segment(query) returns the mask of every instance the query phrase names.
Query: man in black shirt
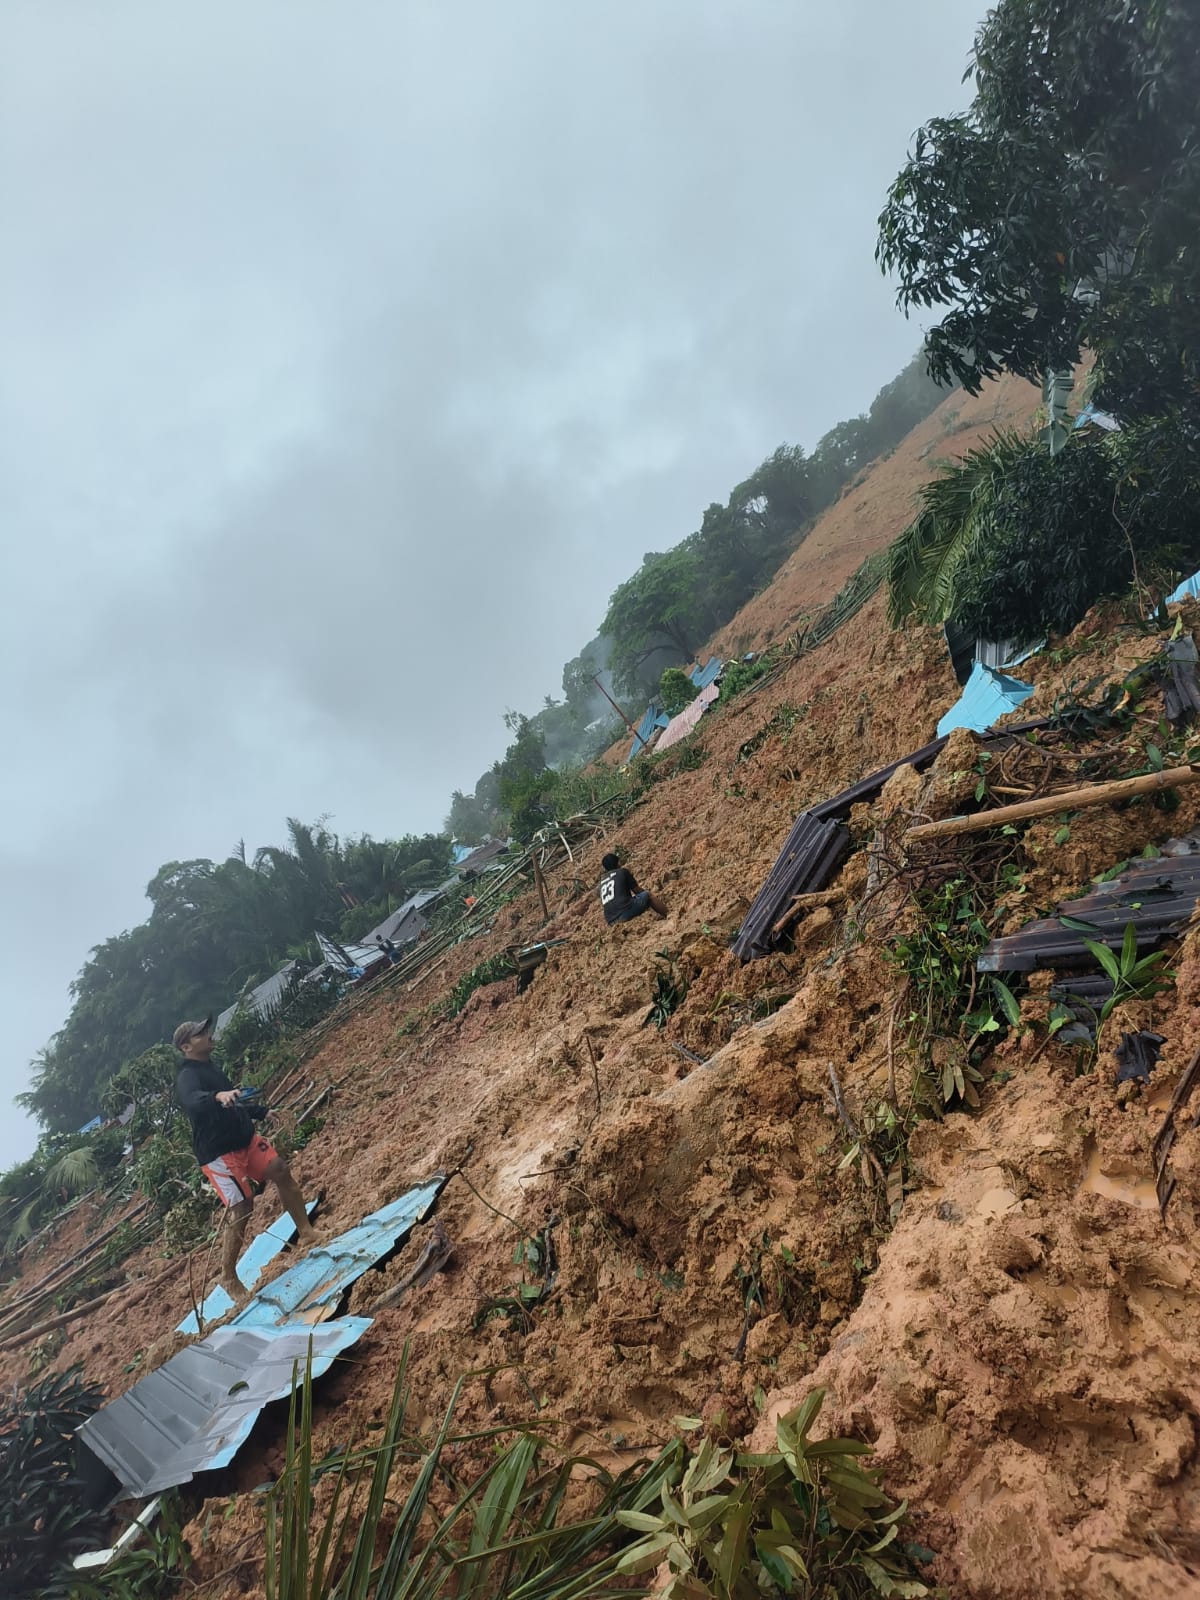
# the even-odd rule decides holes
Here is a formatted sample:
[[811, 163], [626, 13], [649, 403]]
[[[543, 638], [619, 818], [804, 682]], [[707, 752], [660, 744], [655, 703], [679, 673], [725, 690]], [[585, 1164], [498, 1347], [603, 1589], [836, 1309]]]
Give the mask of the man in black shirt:
[[599, 886], [599, 895], [606, 922], [610, 925], [630, 920], [651, 909], [661, 918], [668, 915], [666, 904], [657, 896], [640, 888], [632, 873], [620, 865], [617, 855], [608, 852], [602, 859], [603, 876]]
[[172, 1039], [184, 1058], [176, 1076], [176, 1098], [191, 1124], [193, 1149], [199, 1163], [229, 1214], [224, 1240], [221, 1283], [233, 1300], [244, 1293], [235, 1269], [253, 1202], [253, 1182], [274, 1184], [285, 1209], [295, 1223], [299, 1242], [307, 1247], [319, 1239], [307, 1216], [303, 1195], [287, 1165], [267, 1140], [256, 1132], [255, 1123], [265, 1112], [244, 1102], [242, 1094], [210, 1060], [213, 1048], [212, 1017], [196, 1022], [180, 1023]]

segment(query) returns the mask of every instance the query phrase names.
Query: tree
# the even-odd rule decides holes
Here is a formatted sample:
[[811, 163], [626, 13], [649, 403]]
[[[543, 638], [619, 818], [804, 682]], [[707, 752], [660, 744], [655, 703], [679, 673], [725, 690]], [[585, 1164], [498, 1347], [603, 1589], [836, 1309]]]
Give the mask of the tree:
[[980, 637], [1026, 641], [1074, 626], [1098, 598], [1125, 592], [1138, 577], [1144, 582], [1200, 564], [1200, 446], [1188, 426], [1155, 417], [1113, 434], [1074, 435], [1054, 458], [1038, 438], [1008, 433], [971, 452], [921, 491], [922, 512], [889, 551], [889, 583], [892, 621], [954, 622]]
[[675, 716], [694, 700], [699, 692], [687, 673], [675, 666], [664, 669], [661, 677], [657, 697], [658, 703], [663, 711], [669, 716]]
[[1000, 0], [979, 29], [971, 62], [976, 94], [966, 115], [933, 120], [919, 131], [911, 157], [891, 187], [881, 218], [877, 259], [899, 278], [898, 301], [905, 308], [950, 307], [928, 338], [929, 370], [940, 380], [957, 379], [972, 394], [1005, 369], [1035, 381], [1076, 364], [1085, 346], [1097, 354], [1097, 397], [1124, 417], [1195, 407], [1200, 383], [1200, 255], [1195, 236], [1200, 200], [1200, 7], [1180, 0]]
[[[601, 631], [613, 639], [611, 664], [615, 683], [624, 692], [635, 694], [641, 686], [641, 673], [656, 656], [668, 655], [676, 662], [689, 660], [709, 631], [723, 619], [705, 610], [705, 582], [693, 540], [685, 540], [667, 553], [647, 553], [638, 571], [613, 592]], [[661, 663], [651, 678], [652, 683], [661, 669]]]

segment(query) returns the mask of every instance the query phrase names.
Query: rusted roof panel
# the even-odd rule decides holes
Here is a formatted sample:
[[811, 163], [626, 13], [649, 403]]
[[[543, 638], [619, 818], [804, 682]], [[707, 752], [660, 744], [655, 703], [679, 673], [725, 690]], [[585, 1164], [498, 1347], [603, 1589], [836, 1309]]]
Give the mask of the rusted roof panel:
[[811, 812], [803, 812], [794, 824], [782, 851], [755, 900], [732, 946], [733, 953], [744, 961], [767, 955], [775, 941], [775, 928], [796, 895], [818, 890], [826, 885], [850, 849], [850, 835], [842, 824], [817, 817]]
[[[755, 899], [730, 949], [743, 961], [765, 956], [779, 940], [775, 931], [795, 896], [823, 889], [850, 850], [850, 839], [845, 829], [835, 825], [848, 816], [853, 806], [876, 797], [891, 776], [903, 766], [912, 765], [919, 771], [930, 765], [948, 742], [944, 735], [866, 776], [833, 797], [807, 808], [797, 819], [776, 862]], [[1005, 739], [1048, 726], [1051, 719], [1042, 717], [995, 730], [990, 739]]]
[[1078, 967], [1093, 964], [1083, 942], [1088, 939], [1118, 950], [1128, 924], [1135, 926], [1138, 950], [1150, 949], [1166, 938], [1179, 934], [1193, 916], [1200, 893], [1200, 833], [1170, 841], [1157, 856], [1131, 861], [1118, 876], [1095, 885], [1088, 894], [1059, 903], [1053, 916], [1033, 921], [1011, 935], [991, 941], [978, 956], [977, 968], [985, 972], [1026, 972], [1039, 968]]

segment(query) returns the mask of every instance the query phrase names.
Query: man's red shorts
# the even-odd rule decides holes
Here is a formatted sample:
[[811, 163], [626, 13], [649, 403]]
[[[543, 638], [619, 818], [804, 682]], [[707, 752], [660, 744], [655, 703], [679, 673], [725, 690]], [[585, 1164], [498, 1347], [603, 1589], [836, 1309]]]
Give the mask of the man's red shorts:
[[266, 1138], [256, 1135], [244, 1149], [228, 1153], [201, 1167], [226, 1208], [253, 1198], [252, 1182], [264, 1183], [266, 1169], [277, 1157], [277, 1152]]

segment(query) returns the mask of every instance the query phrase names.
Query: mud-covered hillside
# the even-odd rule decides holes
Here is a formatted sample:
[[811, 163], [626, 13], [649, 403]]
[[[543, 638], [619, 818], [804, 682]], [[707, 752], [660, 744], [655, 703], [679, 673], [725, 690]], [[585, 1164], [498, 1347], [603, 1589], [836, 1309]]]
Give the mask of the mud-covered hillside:
[[[1146, 800], [1041, 819], [1006, 837], [981, 834], [906, 845], [911, 823], [1138, 770], [1150, 742], [1184, 754], [1187, 735], [1164, 734], [1157, 686], [1113, 697], [1120, 714], [982, 754], [974, 736], [957, 732], [925, 774], [903, 767], [878, 798], [851, 814], [852, 854], [799, 924], [792, 949], [742, 967], [727, 948], [798, 811], [923, 744], [959, 691], [937, 631], [889, 632], [881, 593], [826, 643], [704, 720], [682, 760], [611, 833], [597, 832], [548, 883], [549, 925], [532, 888], [500, 910], [490, 931], [361, 1006], [303, 1066], [314, 1087], [333, 1086], [323, 1128], [294, 1161], [307, 1192], [322, 1190], [332, 1227], [346, 1227], [433, 1170], [454, 1170], [436, 1212], [455, 1249], [447, 1269], [376, 1322], [313, 1395], [317, 1454], [364, 1433], [385, 1411], [403, 1345], [423, 1418], [438, 1418], [463, 1372], [493, 1369], [467, 1383], [459, 1418], [467, 1426], [552, 1418], [560, 1441], [617, 1463], [671, 1437], [678, 1413], [698, 1414], [715, 1437], [764, 1440], [775, 1417], [818, 1382], [830, 1390], [822, 1425], [869, 1441], [890, 1492], [910, 1498], [917, 1538], [937, 1554], [930, 1581], [976, 1598], [1200, 1595], [1200, 1486], [1196, 1474], [1195, 1222], [1200, 1201], [1200, 1135], [1182, 1120], [1172, 1162], [1177, 1186], [1164, 1222], [1154, 1199], [1150, 1147], [1171, 1091], [1200, 1042], [1200, 963], [1191, 931], [1169, 948], [1170, 988], [1113, 1012], [1096, 1055], [1048, 1037], [1045, 974], [1018, 992], [1022, 1024], [998, 1026], [970, 1106], [918, 1120], [887, 1172], [869, 1130], [881, 1104], [907, 1111], [925, 998], [909, 958], [932, 896], [963, 882], [991, 933], [1013, 930], [1113, 865], [1200, 825], [1200, 787], [1181, 789], [1171, 811]], [[1033, 391], [1004, 383], [974, 402], [956, 396], [825, 516], [779, 577], [716, 642], [724, 650], [781, 636], [905, 523], [914, 486], [991, 422], [1031, 412]], [[135, 1284], [68, 1329], [53, 1365], [79, 1363], [115, 1395], [171, 1350], [205, 1259], [200, 1251], [139, 1300]], [[248, 1493], [282, 1467], [283, 1424], [268, 1413], [227, 1472], [188, 1491], [195, 1580], [221, 1574], [221, 1593], [257, 1588], [262, 1504]], [[1049, 714], [1157, 654], [1161, 635], [1098, 616], [1024, 668], [1037, 688], [1019, 715]], [[602, 852], [619, 847], [671, 914], [606, 929], [593, 894]], [[465, 973], [514, 942], [560, 939], [523, 995], [509, 979], [479, 988], [453, 1019], [430, 1008]], [[514, 1242], [548, 1228], [558, 1267], [550, 1296], [528, 1315], [479, 1316], [515, 1285]], [[1110, 1047], [1122, 1032], [1150, 1024], [1166, 1039], [1149, 1083], [1115, 1084]], [[420, 1229], [401, 1253], [351, 1292], [355, 1311], [405, 1276], [424, 1240]], [[30, 1281], [78, 1248], [90, 1224], [80, 1212], [24, 1271]], [[660, 974], [677, 1002], [661, 1029], [647, 1016]], [[21, 1379], [29, 1351], [0, 1354], [5, 1382]], [[132, 1279], [162, 1270], [145, 1255], [127, 1264]], [[935, 1015], [955, 1016], [952, 984]]]

